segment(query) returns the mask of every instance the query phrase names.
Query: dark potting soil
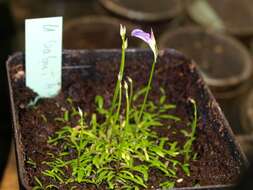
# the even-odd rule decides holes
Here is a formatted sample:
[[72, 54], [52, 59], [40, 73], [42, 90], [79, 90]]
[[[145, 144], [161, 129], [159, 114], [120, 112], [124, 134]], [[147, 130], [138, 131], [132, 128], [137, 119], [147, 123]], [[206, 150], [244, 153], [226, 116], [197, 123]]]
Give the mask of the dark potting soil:
[[[188, 60], [176, 54], [170, 53], [166, 57], [161, 59], [158, 63], [156, 69], [151, 93], [149, 98], [155, 101], [160, 95], [159, 87], [163, 87], [166, 91], [167, 98], [168, 103], [174, 103], [178, 107], [172, 112], [183, 120], [179, 123], [169, 123], [171, 127], [165, 127], [169, 124], [166, 122], [164, 127], [153, 129], [163, 136], [167, 136], [171, 141], [178, 140], [182, 146], [185, 142], [185, 138], [180, 131], [182, 129], [190, 130], [186, 125], [191, 121], [193, 114], [192, 104], [187, 99], [192, 98], [196, 99], [198, 110], [198, 121], [196, 139], [193, 145], [194, 152], [198, 155], [196, 161], [190, 161], [190, 177], [186, 176], [182, 170], [178, 168], [178, 179], [183, 178], [181, 183], [176, 182], [176, 187], [185, 187], [227, 184], [235, 183], [239, 176], [241, 164], [233, 155], [224, 136], [224, 127], [219, 127], [220, 131], [215, 130], [220, 123], [220, 119], [218, 115], [218, 108], [215, 108], [215, 103], [209, 99], [209, 95], [206, 90], [202, 80], [199, 79], [195, 66], [187, 64]], [[24, 163], [24, 181], [32, 187], [36, 184], [33, 176], [37, 176], [44, 184], [56, 184], [51, 179], [41, 174], [42, 170], [49, 169], [42, 162], [49, 159], [48, 152], [57, 152], [57, 149], [47, 144], [48, 137], [54, 135], [54, 133], [62, 127], [54, 118], [63, 116], [64, 110], [71, 108], [66, 99], [70, 97], [74, 100], [74, 105], [79, 107], [89, 114], [95, 111], [95, 106], [94, 99], [96, 95], [102, 95], [105, 99], [105, 106], [110, 105], [119, 68], [120, 61], [119, 57], [114, 57], [116, 59], [107, 61], [106, 59], [95, 62], [92, 68], [83, 70], [75, 69], [65, 69], [63, 72], [63, 83], [62, 90], [56, 98], [39, 100], [38, 104], [32, 108], [27, 108], [26, 105], [37, 96], [34, 92], [25, 87], [23, 68], [21, 61], [14, 65], [11, 65], [10, 72], [14, 97], [15, 107], [17, 111], [21, 137], [20, 151], [25, 155], [25, 159], [31, 158], [36, 164], [36, 168]], [[134, 59], [126, 60], [125, 76], [129, 76], [134, 80], [134, 89], [139, 89], [147, 83], [150, 70], [150, 63], [153, 57], [149, 56], [148, 62], [141, 57]], [[160, 183], [164, 178], [162, 174], [156, 171], [151, 169], [148, 184], [148, 189], [157, 189]], [[71, 55], [65, 55], [65, 65], [81, 62], [79, 55], [72, 51]], [[93, 190], [98, 188], [92, 185], [74, 183], [79, 189]], [[70, 185], [59, 185], [61, 189], [70, 189]], [[65, 173], [71, 177], [71, 170]], [[97, 189], [106, 189], [103, 185]], [[212, 112], [207, 111], [214, 108]], [[45, 116], [47, 122], [43, 121]]]

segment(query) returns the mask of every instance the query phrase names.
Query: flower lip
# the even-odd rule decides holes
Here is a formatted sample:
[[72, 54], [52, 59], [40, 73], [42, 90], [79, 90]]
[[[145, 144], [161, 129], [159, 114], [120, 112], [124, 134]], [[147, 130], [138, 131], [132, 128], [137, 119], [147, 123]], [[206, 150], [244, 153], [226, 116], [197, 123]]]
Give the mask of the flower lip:
[[156, 61], [158, 55], [158, 51], [155, 38], [153, 32], [152, 28], [150, 33], [149, 33], [142, 31], [144, 30], [139, 29], [135, 29], [131, 32], [131, 36], [137, 37], [138, 38], [142, 40], [147, 43], [150, 47], [154, 54], [154, 57]]
[[131, 32], [131, 36], [133, 36], [141, 39], [147, 43], [150, 44], [152, 39], [151, 40], [151, 35], [148, 33], [147, 33], [140, 29], [135, 29]]

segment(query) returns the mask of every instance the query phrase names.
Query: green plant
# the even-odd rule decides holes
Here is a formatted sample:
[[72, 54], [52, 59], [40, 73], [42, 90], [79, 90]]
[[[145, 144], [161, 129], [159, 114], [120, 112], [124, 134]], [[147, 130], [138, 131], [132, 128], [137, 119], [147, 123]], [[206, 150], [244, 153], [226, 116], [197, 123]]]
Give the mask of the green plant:
[[[176, 105], [168, 103], [164, 88], [160, 89], [161, 95], [158, 103], [147, 99], [151, 86], [154, 70], [158, 55], [156, 46], [153, 47], [154, 53], [154, 61], [147, 86], [138, 91], [134, 92], [133, 83], [132, 79], [128, 77], [126, 81], [123, 81], [125, 58], [125, 51], [127, 47], [126, 31], [125, 27], [121, 27], [121, 35], [123, 43], [122, 48], [122, 58], [118, 77], [111, 106], [108, 108], [104, 107], [104, 100], [102, 96], [95, 96], [96, 112], [89, 116], [79, 108], [75, 108], [69, 99], [72, 109], [64, 112], [62, 117], [56, 119], [63, 127], [47, 140], [49, 145], [58, 147], [58, 152], [54, 153], [47, 153], [50, 158], [42, 163], [48, 168], [41, 173], [55, 182], [47, 185], [44, 189], [57, 188], [59, 184], [63, 184], [86, 183], [95, 185], [97, 187], [104, 186], [110, 189], [134, 189], [147, 188], [147, 182], [150, 178], [149, 173], [152, 168], [163, 174], [167, 178], [160, 183], [160, 187], [169, 188], [173, 187], [175, 179], [177, 179], [177, 171], [180, 166], [188, 176], [190, 175], [189, 168], [189, 162], [192, 156], [192, 144], [195, 138], [197, 122], [197, 112], [195, 100], [190, 100], [194, 106], [194, 116], [191, 126], [191, 132], [186, 136], [187, 140], [183, 147], [179, 146], [177, 141], [172, 142], [165, 136], [161, 136], [153, 129], [157, 127], [164, 127], [163, 123], [169, 119], [179, 123], [180, 119], [176, 116], [169, 113], [176, 108]], [[44, 188], [42, 182], [36, 177], [35, 179], [36, 185], [34, 189]], [[184, 156], [184, 161], [180, 163], [177, 156]], [[155, 45], [153, 33], [150, 35], [153, 40], [151, 44]], [[144, 95], [143, 104], [138, 103]], [[30, 164], [35, 165], [31, 161]]]

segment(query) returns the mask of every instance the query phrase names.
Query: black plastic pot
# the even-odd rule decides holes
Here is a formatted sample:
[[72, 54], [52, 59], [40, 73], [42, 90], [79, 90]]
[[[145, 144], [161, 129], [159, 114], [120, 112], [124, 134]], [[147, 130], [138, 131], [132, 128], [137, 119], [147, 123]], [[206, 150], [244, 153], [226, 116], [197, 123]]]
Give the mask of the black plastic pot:
[[206, 28], [217, 29], [234, 35], [241, 36], [248, 36], [253, 34], [253, 17], [252, 13], [253, 9], [253, 1], [249, 0], [239, 0], [241, 1], [233, 0], [224, 0], [220, 1], [214, 0], [187, 0], [188, 3], [187, 8], [188, 12], [192, 19], [198, 23]]
[[141, 21], [152, 22], [172, 19], [173, 18], [179, 15], [183, 12], [183, 2], [180, 0], [155, 0], [157, 1], [149, 0], [137, 0], [139, 1], [131, 0], [100, 0], [101, 4], [106, 8], [112, 12], [129, 19]]
[[[134, 25], [112, 17], [100, 16], [86, 16], [88, 17], [83, 17], [66, 21], [64, 28], [64, 48], [69, 49], [99, 49], [116, 48], [120, 47], [121, 43], [121, 38], [118, 34], [120, 29], [120, 24], [125, 25], [128, 30], [130, 31], [138, 27]], [[140, 40], [131, 40], [130, 46], [135, 47], [140, 47]]]
[[162, 48], [174, 48], [182, 52], [196, 61], [201, 70], [201, 74], [220, 104], [235, 133], [241, 133], [240, 110], [240, 106], [248, 91], [250, 86], [252, 73], [252, 60], [246, 48], [234, 38], [207, 30], [197, 27], [182, 27], [174, 30], [169, 30], [162, 35], [159, 40], [159, 43]]
[[[220, 142], [228, 154], [230, 162], [232, 160], [235, 165], [226, 162], [222, 162], [229, 167], [234, 167], [243, 169], [248, 164], [245, 156], [236, 142], [232, 131], [219, 106], [200, 76], [198, 71], [192, 61], [188, 60], [181, 54], [173, 50], [168, 49], [160, 52], [159, 60], [157, 66], [158, 69], [160, 64], [166, 64], [171, 72], [162, 74], [163, 78], [170, 76], [172, 81], [179, 77], [182, 80], [177, 80], [173, 83], [166, 84], [169, 89], [175, 89], [172, 91], [168, 91], [171, 102], [179, 103], [183, 101], [187, 101], [189, 97], [195, 99], [197, 103], [199, 119], [199, 123], [202, 123], [198, 130], [198, 134], [208, 143], [203, 145], [203, 151], [209, 146], [215, 146], [215, 143]], [[16, 91], [16, 85], [25, 87], [24, 78], [21, 74], [24, 70], [24, 54], [20, 53], [13, 54], [7, 62], [9, 85], [11, 97], [14, 135], [15, 139], [16, 151], [20, 184], [20, 189], [31, 189], [28, 182], [28, 176], [26, 176], [25, 165], [26, 154], [25, 153], [26, 146], [23, 142], [23, 138], [21, 132], [22, 127], [19, 120], [22, 115], [24, 106], [17, 104], [17, 97], [23, 94], [21, 91]], [[86, 77], [99, 76], [94, 66], [98, 64], [119, 64], [121, 57], [121, 50], [65, 50], [63, 53], [63, 89], [69, 88], [72, 81], [68, 78], [74, 75], [80, 75], [84, 81]], [[127, 64], [136, 64], [146, 62], [147, 64], [151, 62], [152, 58], [152, 53], [149, 51], [129, 49], [126, 54]], [[219, 189], [227, 189], [232, 186], [225, 184], [218, 184], [213, 186], [203, 187], [199, 187], [179, 188], [179, 190], [208, 189], [212, 190]], [[213, 133], [216, 139], [206, 139], [206, 133]], [[224, 156], [224, 152], [220, 152], [220, 157], [219, 158]], [[36, 134], [32, 137], [36, 142]], [[174, 92], [181, 95], [173, 96]], [[205, 152], [208, 154], [211, 152]]]

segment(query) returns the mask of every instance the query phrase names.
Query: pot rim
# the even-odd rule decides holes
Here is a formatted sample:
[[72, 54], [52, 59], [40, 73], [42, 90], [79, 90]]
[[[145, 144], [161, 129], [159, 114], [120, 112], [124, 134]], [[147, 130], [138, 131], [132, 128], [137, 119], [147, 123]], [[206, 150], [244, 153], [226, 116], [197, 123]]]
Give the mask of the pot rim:
[[99, 0], [99, 1], [104, 7], [110, 11], [115, 13], [121, 16], [126, 17], [132, 20], [136, 20], [148, 22], [152, 22], [159, 21], [168, 20], [173, 18], [179, 15], [183, 12], [183, 4], [181, 0], [177, 0], [177, 1], [179, 4], [179, 8], [171, 12], [168, 11], [152, 13], [142, 12], [137, 10], [129, 9], [128, 8], [114, 2], [112, 1], [114, 0]]
[[[230, 34], [237, 36], [251, 36], [253, 33], [253, 29], [252, 25], [244, 26], [246, 27], [241, 28], [230, 26], [230, 27], [225, 24], [224, 25], [225, 28], [221, 31], [224, 31]], [[197, 0], [186, 0], [186, 10], [189, 16], [197, 23], [204, 27], [208, 27], [208, 23], [204, 23], [197, 18], [191, 9], [191, 3]]]
[[168, 38], [172, 38], [178, 34], [189, 33], [195, 34], [198, 33], [204, 33], [209, 36], [211, 36], [217, 39], [218, 40], [224, 41], [227, 45], [235, 47], [238, 51], [238, 55], [242, 58], [242, 65], [243, 69], [241, 73], [236, 77], [230, 76], [232, 77], [222, 78], [218, 79], [213, 77], [207, 76], [209, 75], [205, 73], [200, 70], [201, 73], [206, 83], [212, 88], [212, 87], [216, 88], [229, 87], [239, 86], [246, 81], [248, 81], [252, 75], [253, 71], [251, 56], [250, 56], [248, 51], [247, 50], [239, 41], [232, 37], [221, 33], [218, 33], [212, 30], [208, 29], [204, 29], [200, 27], [196, 26], [185, 26], [172, 30], [168, 30], [164, 32], [163, 33], [159, 39], [159, 45], [164, 48], [166, 48], [166, 42]]
[[[249, 110], [253, 111], [253, 93], [253, 89], [252, 89], [247, 96], [243, 101], [243, 102], [240, 107], [241, 111], [240, 117], [242, 121], [242, 129], [245, 130], [246, 133], [250, 134], [253, 140], [253, 118], [251, 117], [250, 116]], [[251, 101], [252, 103], [250, 103]]]
[[88, 15], [86, 16], [85, 16], [68, 20], [69, 21], [66, 21], [64, 28], [64, 32], [68, 31], [70, 29], [74, 26], [82, 24], [99, 23], [97, 24], [104, 23], [102, 24], [112, 25], [120, 27], [120, 24], [123, 24], [130, 28], [137, 27], [139, 26], [137, 25], [135, 25], [126, 21], [123, 21], [117, 18], [109, 16], [97, 15]]

